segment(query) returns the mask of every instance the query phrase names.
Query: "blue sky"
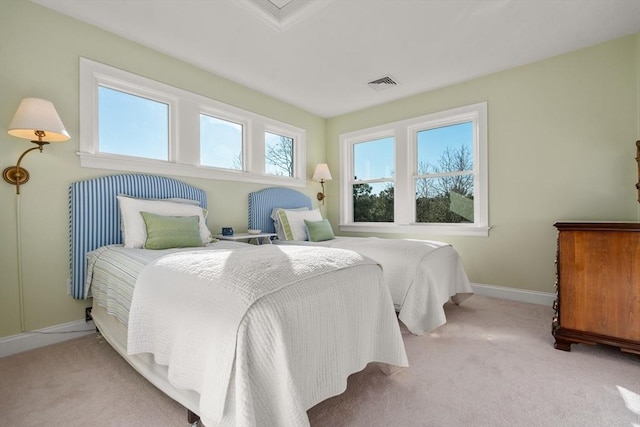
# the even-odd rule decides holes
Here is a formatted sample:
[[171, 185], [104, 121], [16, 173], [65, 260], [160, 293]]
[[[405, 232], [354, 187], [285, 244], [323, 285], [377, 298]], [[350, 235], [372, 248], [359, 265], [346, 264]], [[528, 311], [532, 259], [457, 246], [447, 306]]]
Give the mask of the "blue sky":
[[418, 164], [423, 163], [437, 166], [439, 160], [448, 147], [451, 151], [455, 150], [458, 151], [462, 146], [466, 146], [469, 153], [473, 153], [473, 122], [466, 122], [453, 125], [436, 128], [418, 132], [417, 152]]
[[201, 137], [201, 150], [200, 152], [202, 165], [226, 168], [231, 169], [241, 169], [242, 149], [242, 137], [243, 127], [242, 125], [219, 119], [208, 115], [201, 115], [200, 127]]
[[[450, 150], [459, 150], [464, 144], [472, 154], [473, 150], [472, 143], [473, 122], [466, 122], [458, 124], [436, 128], [418, 132], [417, 151], [418, 163], [436, 165], [448, 146]], [[389, 178], [394, 176], [394, 138], [389, 137], [376, 140], [360, 143], [354, 145], [354, 171], [357, 179], [370, 179]]]
[[100, 86], [99, 91], [99, 131], [100, 151], [105, 152], [163, 160], [168, 160], [168, 131], [169, 115], [168, 105]]

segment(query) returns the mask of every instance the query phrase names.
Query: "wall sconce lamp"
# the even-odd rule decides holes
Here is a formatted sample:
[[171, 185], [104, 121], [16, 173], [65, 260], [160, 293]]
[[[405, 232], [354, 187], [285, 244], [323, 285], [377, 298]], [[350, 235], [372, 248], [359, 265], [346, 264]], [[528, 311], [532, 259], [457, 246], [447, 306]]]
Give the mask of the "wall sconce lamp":
[[326, 197], [324, 193], [325, 192], [324, 185], [325, 181], [333, 180], [327, 164], [325, 163], [321, 163], [316, 166], [312, 179], [312, 180], [320, 182], [322, 188], [321, 192], [317, 193], [317, 200], [322, 202], [324, 206], [324, 200]]
[[[18, 159], [16, 166], [12, 166], [5, 168], [2, 175], [5, 181], [16, 186], [16, 194], [20, 194], [20, 185], [26, 183], [29, 179], [29, 175], [28, 171], [20, 166], [22, 160], [27, 153], [37, 149], [42, 152], [43, 146], [53, 142], [63, 142], [69, 140], [70, 137], [61, 120], [52, 102], [37, 98], [24, 98], [21, 102], [8, 128], [8, 134], [19, 138], [28, 139], [38, 146], [26, 150]], [[37, 140], [33, 139], [37, 136]]]

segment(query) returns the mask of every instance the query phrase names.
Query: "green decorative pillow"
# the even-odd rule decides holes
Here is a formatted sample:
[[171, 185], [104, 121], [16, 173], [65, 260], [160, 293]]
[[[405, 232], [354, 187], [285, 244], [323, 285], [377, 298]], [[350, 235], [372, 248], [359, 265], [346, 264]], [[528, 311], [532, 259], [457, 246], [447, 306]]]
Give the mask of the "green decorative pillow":
[[146, 225], [146, 232], [147, 236], [144, 248], [149, 249], [161, 249], [191, 247], [202, 247], [203, 245], [200, 233], [198, 216], [164, 216], [146, 212], [140, 212]]
[[304, 220], [309, 238], [309, 241], [316, 242], [331, 240], [335, 238], [331, 225], [327, 219], [324, 219], [320, 221], [312, 221]]

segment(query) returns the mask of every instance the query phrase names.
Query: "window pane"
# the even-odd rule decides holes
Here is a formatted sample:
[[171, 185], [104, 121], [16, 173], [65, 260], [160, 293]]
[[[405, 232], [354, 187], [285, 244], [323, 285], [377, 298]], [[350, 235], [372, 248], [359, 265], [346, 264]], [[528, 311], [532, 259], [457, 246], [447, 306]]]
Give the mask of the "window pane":
[[292, 177], [294, 176], [294, 140], [290, 137], [274, 134], [269, 132], [265, 132], [265, 174]]
[[384, 182], [380, 183], [366, 183], [353, 185], [353, 204], [354, 222], [394, 222], [394, 186], [393, 182]]
[[169, 104], [160, 102], [100, 86], [98, 92], [99, 100], [99, 124], [99, 152], [140, 157], [162, 160], [168, 160], [169, 134]]
[[239, 124], [202, 114], [200, 116], [200, 161], [201, 165], [237, 170], [243, 170], [242, 148], [243, 136], [243, 126]]
[[474, 199], [473, 174], [430, 178], [421, 178], [416, 180], [416, 221], [427, 223], [474, 223]]
[[458, 171], [473, 171], [473, 121], [453, 125], [425, 130], [417, 132], [417, 148], [418, 174], [423, 175], [431, 173], [438, 173]]
[[394, 177], [394, 137], [388, 137], [381, 139], [353, 144], [354, 172], [354, 180], [364, 180]]

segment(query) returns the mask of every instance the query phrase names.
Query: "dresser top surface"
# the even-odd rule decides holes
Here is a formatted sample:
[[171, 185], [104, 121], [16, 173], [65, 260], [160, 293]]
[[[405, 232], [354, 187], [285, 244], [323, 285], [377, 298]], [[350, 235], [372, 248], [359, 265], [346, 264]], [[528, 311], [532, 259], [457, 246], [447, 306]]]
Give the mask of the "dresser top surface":
[[559, 230], [595, 230], [600, 231], [609, 230], [640, 231], [640, 222], [620, 221], [558, 221], [553, 225]]

